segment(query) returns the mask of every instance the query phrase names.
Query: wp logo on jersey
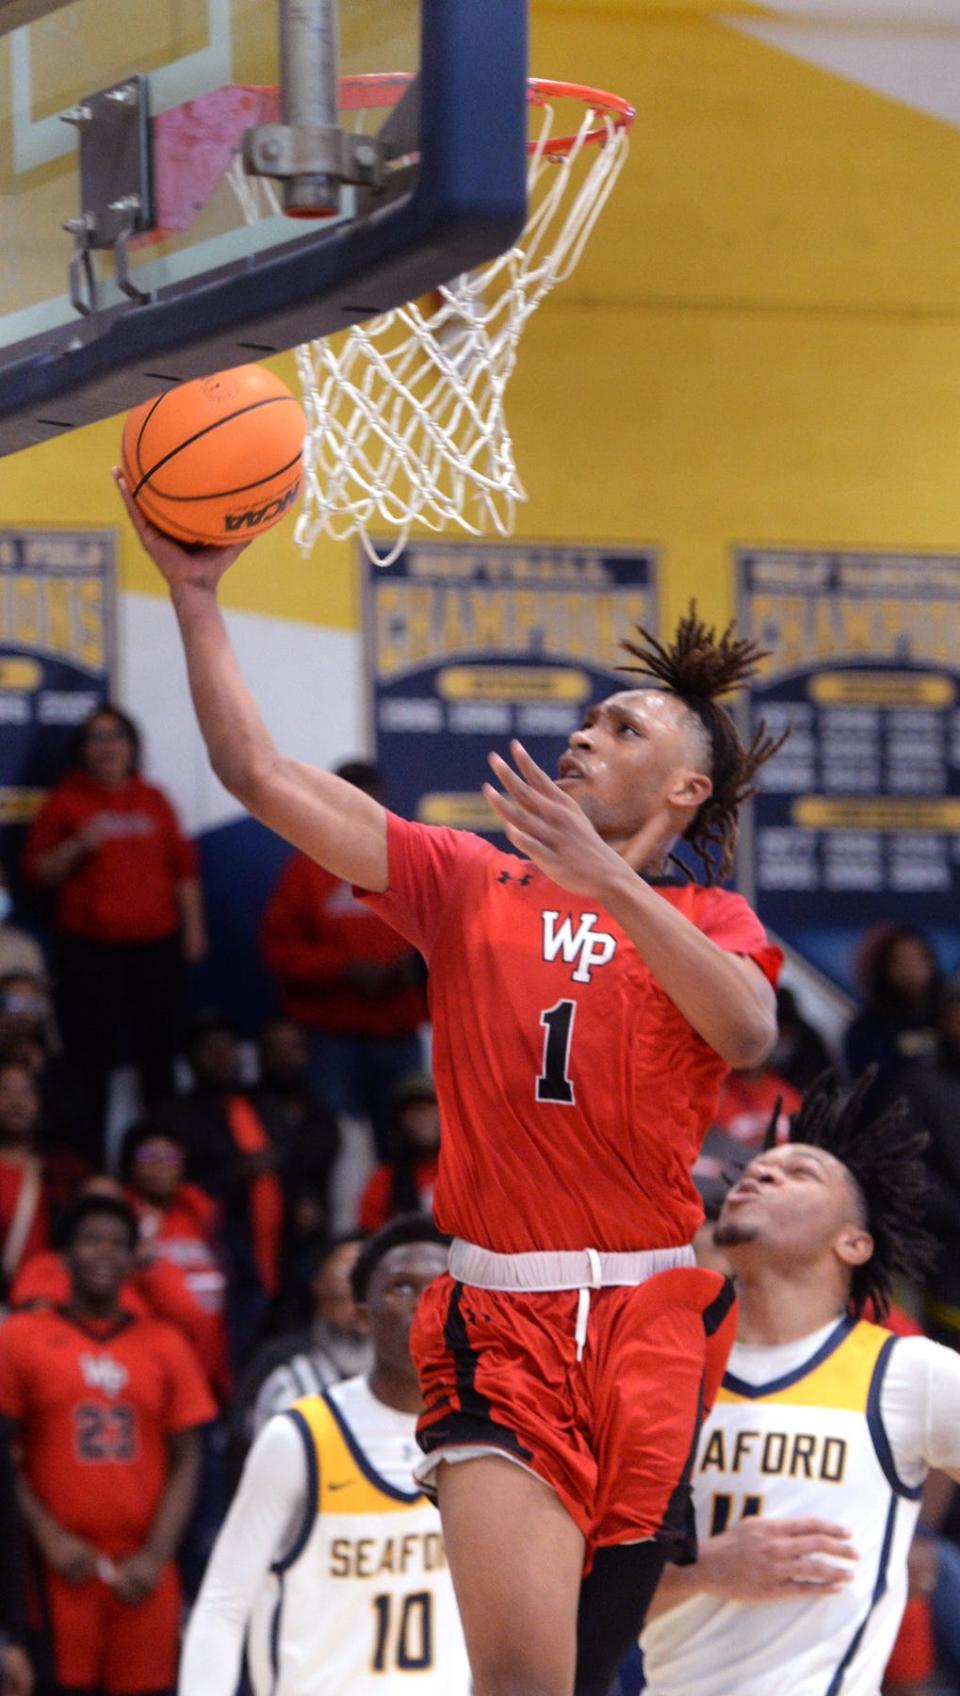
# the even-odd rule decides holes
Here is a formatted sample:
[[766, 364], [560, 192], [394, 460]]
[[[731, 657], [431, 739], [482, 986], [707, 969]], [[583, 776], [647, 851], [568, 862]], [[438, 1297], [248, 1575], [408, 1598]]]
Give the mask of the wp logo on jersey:
[[119, 1394], [128, 1382], [129, 1374], [125, 1366], [108, 1355], [93, 1355], [84, 1353], [79, 1356], [78, 1362], [84, 1382], [89, 1389], [99, 1390], [112, 1400]]
[[607, 932], [593, 930], [599, 915], [595, 913], [582, 913], [576, 930], [571, 916], [566, 916], [561, 924], [559, 911], [543, 911], [543, 957], [547, 963], [553, 963], [559, 956], [563, 962], [575, 966], [570, 977], [579, 984], [591, 982], [593, 969], [608, 964], [616, 951], [616, 939]]

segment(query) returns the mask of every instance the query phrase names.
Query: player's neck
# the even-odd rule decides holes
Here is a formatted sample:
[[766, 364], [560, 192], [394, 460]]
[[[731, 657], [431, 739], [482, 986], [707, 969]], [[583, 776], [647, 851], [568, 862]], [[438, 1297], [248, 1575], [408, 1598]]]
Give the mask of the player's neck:
[[843, 1298], [831, 1281], [828, 1285], [821, 1276], [806, 1279], [794, 1271], [788, 1274], [765, 1273], [757, 1277], [739, 1276], [737, 1285], [740, 1307], [737, 1331], [737, 1342], [755, 1346], [776, 1346], [792, 1342], [814, 1333], [843, 1316], [844, 1308]]
[[420, 1414], [423, 1405], [419, 1387], [415, 1379], [377, 1363], [367, 1377], [368, 1387], [376, 1399], [390, 1408], [407, 1413]]
[[662, 877], [671, 870], [669, 857], [676, 844], [677, 834], [673, 819], [658, 816], [648, 820], [630, 835], [598, 830], [604, 841], [638, 874], [645, 877]]
[[66, 1309], [71, 1317], [83, 1323], [103, 1325], [118, 1321], [123, 1315], [118, 1299], [115, 1295], [104, 1301], [92, 1300], [74, 1292]]

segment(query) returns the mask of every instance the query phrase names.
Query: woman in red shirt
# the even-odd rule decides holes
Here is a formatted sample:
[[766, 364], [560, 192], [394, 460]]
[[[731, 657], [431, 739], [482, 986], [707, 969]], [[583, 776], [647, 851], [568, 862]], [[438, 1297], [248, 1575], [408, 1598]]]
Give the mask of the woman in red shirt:
[[108, 1072], [127, 1055], [136, 1063], [144, 1102], [152, 1103], [171, 1093], [182, 962], [202, 959], [206, 944], [196, 848], [184, 835], [167, 796], [139, 776], [140, 738], [134, 721], [112, 706], [98, 707], [80, 730], [75, 762], [38, 810], [27, 839], [24, 868], [31, 881], [56, 892], [58, 1008], [65, 1047], [87, 1086], [95, 1147], [89, 1150], [93, 1164], [99, 1166]]

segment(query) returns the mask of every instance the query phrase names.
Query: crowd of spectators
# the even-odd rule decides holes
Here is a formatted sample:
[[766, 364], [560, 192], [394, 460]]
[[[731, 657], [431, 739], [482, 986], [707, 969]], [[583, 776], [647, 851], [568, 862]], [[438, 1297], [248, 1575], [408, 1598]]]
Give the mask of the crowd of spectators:
[[[181, 1021], [183, 975], [208, 949], [197, 855], [168, 798], [141, 777], [139, 730], [124, 713], [102, 706], [80, 730], [69, 769], [36, 814], [20, 864], [0, 873], [0, 1303], [0, 1511], [10, 1525], [14, 1467], [26, 1509], [26, 1536], [0, 1538], [0, 1696], [28, 1696], [33, 1675], [44, 1689], [78, 1682], [77, 1665], [57, 1660], [57, 1622], [89, 1617], [91, 1635], [115, 1630], [118, 1597], [155, 1639], [176, 1647], [179, 1584], [192, 1596], [248, 1446], [267, 1418], [296, 1399], [366, 1370], [371, 1350], [351, 1297], [350, 1272], [365, 1236], [400, 1214], [431, 1211], [441, 1132], [433, 1080], [424, 1068], [425, 972], [421, 959], [342, 884], [298, 853], [287, 859], [264, 916], [260, 943], [281, 1010], [258, 1031], [242, 1030], [219, 1009]], [[804, 1092], [831, 1063], [855, 1075], [873, 1064], [878, 1098], [904, 1094], [928, 1135], [929, 1226], [948, 1249], [960, 1229], [960, 979], [944, 979], [928, 939], [890, 926], [864, 938], [858, 961], [863, 1004], [846, 1028], [817, 1029], [790, 988], [779, 991], [779, 1043], [764, 1066], [729, 1077], [695, 1175], [709, 1209], [776, 1122], [783, 1133]], [[136, 1510], [105, 1495], [87, 1512], [78, 1508], [76, 1476], [41, 1463], [58, 1438], [53, 1397], [40, 1394], [40, 1364], [63, 1312], [129, 1376], [152, 1467]], [[917, 1322], [940, 1340], [960, 1347], [960, 1262], [946, 1251], [912, 1299]], [[122, 1421], [104, 1416], [93, 1367], [84, 1443], [87, 1493], [98, 1494], [103, 1459], [129, 1438]], [[140, 1108], [118, 1142], [107, 1140], [108, 1103], [116, 1067], [134, 1067]], [[944, 1583], [958, 1583], [950, 1490], [940, 1491], [935, 1541], [925, 1551]], [[44, 892], [50, 904], [49, 948], [15, 923], [10, 887]], [[357, 1199], [346, 1211], [335, 1203], [338, 1169], [357, 1158], [356, 1125], [367, 1127], [361, 1168], [342, 1192]], [[355, 761], [339, 773], [374, 795], [381, 781], [374, 767]], [[161, 1393], [156, 1372], [179, 1380]]]
[[[184, 975], [208, 950], [198, 856], [169, 799], [141, 776], [140, 732], [126, 714], [104, 705], [80, 728], [66, 772], [36, 813], [19, 862], [0, 872], [0, 1316], [0, 1508], [6, 1503], [0, 1579], [0, 1690], [5, 1696], [99, 1684], [91, 1656], [118, 1644], [119, 1664], [135, 1665], [139, 1689], [170, 1687], [183, 1592], [192, 1596], [249, 1444], [271, 1412], [368, 1368], [371, 1348], [351, 1295], [350, 1272], [365, 1235], [400, 1211], [430, 1210], [439, 1139], [436, 1093], [424, 1066], [425, 974], [421, 960], [343, 886], [298, 854], [287, 862], [264, 918], [261, 942], [281, 1011], [254, 1032], [214, 1008], [183, 1021]], [[87, 1376], [81, 1431], [43, 1360], [51, 1346]], [[364, 1129], [349, 1229], [334, 1228], [334, 1176], [345, 1154], [357, 1163], [356, 1126]], [[108, 1135], [119, 1067], [133, 1068], [137, 1112], [119, 1137]], [[31, 915], [46, 910], [45, 943], [15, 921], [11, 888], [25, 890]], [[134, 1488], [115, 1500], [110, 1458], [137, 1449]], [[376, 769], [355, 762], [342, 774], [375, 793]], [[145, 1642], [153, 1644], [149, 1666], [136, 1660]], [[15, 1474], [21, 1515], [12, 1511]]]

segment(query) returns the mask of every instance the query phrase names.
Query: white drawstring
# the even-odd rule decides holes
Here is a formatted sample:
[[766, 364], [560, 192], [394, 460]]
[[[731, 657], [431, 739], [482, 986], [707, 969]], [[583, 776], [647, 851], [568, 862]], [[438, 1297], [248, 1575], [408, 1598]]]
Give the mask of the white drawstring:
[[578, 1288], [578, 1301], [575, 1331], [575, 1339], [577, 1348], [576, 1357], [578, 1362], [582, 1360], [587, 1340], [587, 1331], [592, 1291], [603, 1287], [602, 1278], [602, 1269], [598, 1252], [592, 1248], [586, 1248], [585, 1253], [589, 1262], [590, 1284]]
[[[578, 1295], [575, 1335], [577, 1362], [581, 1361], [585, 1351], [592, 1290], [610, 1287], [635, 1287], [661, 1272], [694, 1265], [693, 1249], [688, 1246], [623, 1252], [598, 1251], [592, 1248], [580, 1250], [546, 1250], [504, 1255], [455, 1237], [450, 1247], [449, 1274], [465, 1286], [483, 1289], [522, 1292], [576, 1290]], [[584, 1255], [587, 1261], [588, 1277], [583, 1280]]]

